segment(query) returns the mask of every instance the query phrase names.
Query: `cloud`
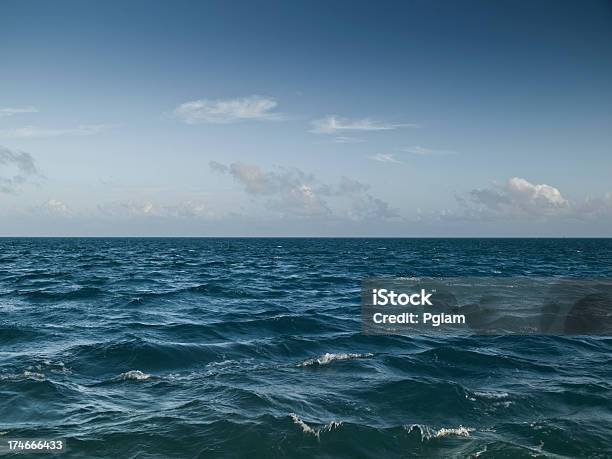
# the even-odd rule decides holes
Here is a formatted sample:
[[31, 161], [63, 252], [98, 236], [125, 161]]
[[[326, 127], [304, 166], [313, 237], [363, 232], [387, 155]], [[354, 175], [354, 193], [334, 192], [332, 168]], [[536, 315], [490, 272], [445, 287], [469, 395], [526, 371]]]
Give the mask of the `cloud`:
[[268, 205], [270, 209], [280, 211], [281, 214], [290, 214], [302, 217], [325, 216], [333, 214], [325, 201], [320, 195], [319, 191], [311, 186], [304, 184], [285, 190], [279, 199], [269, 201]]
[[427, 148], [419, 146], [414, 146], [403, 149], [403, 151], [409, 153], [422, 156], [434, 156], [447, 155], [456, 154], [456, 152], [449, 150], [444, 150]]
[[38, 171], [33, 158], [30, 154], [22, 151], [13, 150], [0, 146], [0, 192], [5, 193], [10, 193], [15, 192], [17, 188], [29, 178], [38, 175]]
[[469, 192], [468, 201], [463, 201], [475, 214], [503, 217], [551, 216], [569, 215], [572, 206], [569, 201], [563, 197], [559, 189], [546, 184], [534, 184], [522, 178], [512, 177], [504, 184], [482, 189], [474, 189]]
[[141, 201], [129, 201], [111, 202], [98, 205], [98, 211], [107, 216], [123, 218], [147, 217], [168, 218], [199, 218], [212, 216], [207, 207], [203, 202], [195, 200], [168, 204], [157, 204], [147, 200]]
[[335, 190], [332, 187], [329, 191], [329, 194], [336, 194], [340, 196], [348, 195], [350, 196], [354, 196], [366, 193], [369, 189], [369, 186], [357, 180], [351, 179], [346, 177], [342, 177], [339, 182]]
[[225, 165], [216, 161], [210, 161], [209, 163], [209, 167], [215, 172], [221, 173], [225, 173], [228, 171], [228, 167]]
[[39, 111], [36, 107], [28, 106], [29, 107], [13, 108], [0, 108], [0, 117], [6, 117], [13, 116], [17, 114], [32, 113], [38, 113]]
[[514, 177], [508, 181], [506, 188], [515, 201], [524, 203], [528, 206], [533, 205], [540, 208], [562, 208], [567, 207], [568, 201], [563, 197], [558, 189], [552, 186], [544, 184], [533, 184], [522, 178]]
[[[417, 146], [409, 148], [403, 149], [402, 148], [401, 152], [409, 153], [422, 156], [435, 156], [455, 154], [455, 152], [450, 150], [436, 150]], [[398, 160], [396, 153], [379, 153], [368, 157], [369, 159], [381, 162], [390, 163], [402, 163], [402, 161]]]
[[343, 136], [338, 136], [333, 139], [333, 143], [343, 144], [363, 143], [363, 139], [353, 137]]
[[369, 156], [368, 159], [374, 160], [379, 162], [388, 163], [402, 163], [398, 160], [397, 160], [394, 154], [389, 154], [379, 153], [372, 156]]
[[476, 188], [463, 195], [455, 196], [461, 208], [455, 210], [446, 208], [443, 212], [435, 212], [423, 216], [432, 220], [456, 221], [501, 222], [510, 226], [513, 222], [527, 229], [537, 222], [554, 224], [556, 228], [564, 228], [564, 225], [572, 225], [586, 222], [590, 225], [612, 224], [612, 192], [607, 193], [600, 197], [589, 197], [572, 200], [566, 198], [558, 188], [547, 184], [539, 184], [533, 183], [523, 178], [513, 177], [501, 184], [494, 184], [486, 188]]
[[[344, 215], [354, 219], [381, 218], [389, 218], [396, 215], [386, 203], [370, 195], [368, 191], [369, 187], [361, 182], [343, 177], [338, 184], [329, 184], [319, 181], [314, 175], [306, 173], [296, 168], [278, 168], [272, 171], [264, 171], [259, 166], [236, 162], [226, 166], [216, 162], [211, 162], [210, 166], [216, 171], [229, 174], [238, 183], [243, 187], [246, 193], [258, 199], [262, 199], [267, 208], [278, 213], [282, 216], [340, 218]], [[344, 210], [333, 210], [340, 203], [337, 201], [342, 201], [349, 206]]]
[[369, 186], [361, 182], [343, 176], [336, 188], [335, 193], [332, 189], [332, 193], [342, 197], [348, 197], [350, 204], [347, 214], [350, 219], [355, 220], [386, 220], [395, 218], [399, 216], [397, 212], [389, 206], [389, 204], [382, 200], [373, 196], [369, 192]]
[[67, 205], [61, 201], [54, 199], [49, 199], [51, 200], [47, 201], [46, 206], [51, 212], [61, 214], [66, 214], [70, 213], [70, 211]]
[[[306, 174], [298, 169], [282, 169], [272, 172], [264, 172], [259, 167], [239, 162], [231, 163], [227, 170], [234, 179], [243, 186], [247, 193], [255, 196], [267, 198], [266, 204], [268, 208], [275, 210], [283, 214], [288, 214], [300, 216], [308, 216], [327, 215], [332, 213], [321, 195], [322, 190], [312, 175]], [[215, 167], [214, 161], [210, 166]]]
[[225, 124], [248, 120], [265, 121], [276, 121], [284, 119], [283, 115], [274, 111], [278, 104], [276, 100], [272, 98], [252, 95], [247, 97], [221, 100], [211, 100], [203, 99], [186, 102], [178, 106], [174, 111], [174, 115], [187, 124], [195, 124], [210, 123]]
[[395, 218], [399, 216], [397, 212], [390, 207], [388, 203], [378, 198], [376, 198], [368, 194], [357, 196], [359, 197], [353, 201], [353, 205], [348, 214], [354, 219], [361, 220], [386, 220]]
[[85, 136], [98, 134], [109, 127], [105, 125], [80, 125], [73, 128], [44, 128], [32, 126], [27, 126], [19, 128], [0, 130], [0, 137], [5, 138], [30, 138], [47, 137], [70, 136]]
[[392, 130], [404, 127], [419, 127], [415, 124], [395, 123], [387, 123], [375, 120], [371, 118], [367, 118], [352, 120], [334, 115], [329, 115], [324, 118], [312, 121], [312, 126], [311, 133], [320, 134], [335, 134], [347, 131], [381, 131]]
[[575, 208], [574, 213], [580, 218], [595, 218], [608, 217], [612, 216], [612, 192], [608, 192], [602, 197], [588, 197], [582, 202], [574, 206]]
[[46, 202], [38, 206], [31, 208], [32, 213], [47, 215], [52, 216], [60, 216], [64, 217], [73, 215], [72, 210], [63, 202], [59, 200], [55, 199], [51, 199]]

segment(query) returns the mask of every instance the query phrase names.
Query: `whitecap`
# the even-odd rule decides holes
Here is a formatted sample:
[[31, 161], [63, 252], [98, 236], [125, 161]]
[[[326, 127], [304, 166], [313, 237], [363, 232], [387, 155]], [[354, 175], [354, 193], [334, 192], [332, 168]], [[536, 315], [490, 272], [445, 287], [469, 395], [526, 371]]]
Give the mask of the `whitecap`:
[[436, 438], [441, 438], [447, 436], [461, 436], [466, 437], [470, 436], [470, 432], [474, 431], [476, 429], [462, 426], [454, 428], [442, 428], [438, 430], [436, 434]]
[[326, 353], [322, 355], [323, 356], [308, 358], [296, 366], [301, 367], [315, 365], [325, 365], [335, 361], [347, 360], [372, 357], [374, 355], [371, 353], [362, 354], [358, 353]]
[[139, 370], [131, 370], [126, 372], [119, 375], [117, 379], [126, 380], [147, 380], [149, 379], [153, 376], [151, 375], [143, 372]]
[[502, 406], [505, 408], [507, 408], [514, 404], [514, 402], [510, 401], [502, 401], [504, 402], [499, 402], [492, 404], [495, 406]]
[[294, 413], [290, 413], [289, 417], [290, 416], [295, 424], [301, 427], [302, 431], [306, 434], [310, 434], [318, 438], [322, 432], [328, 432], [337, 428], [342, 425], [342, 421], [332, 421], [322, 426], [316, 427], [313, 428], [301, 419], [300, 419], [298, 415]]
[[29, 370], [25, 370], [20, 374], [9, 373], [11, 374], [0, 374], [0, 381], [19, 381], [27, 379], [38, 381], [45, 381], [45, 375], [39, 372]]
[[449, 436], [469, 437], [471, 432], [472, 432], [476, 429], [469, 427], [465, 427], [461, 425], [457, 427], [435, 429], [425, 425], [417, 424], [412, 424], [404, 427], [408, 432], [412, 432], [413, 430], [417, 430], [420, 432], [422, 441]]
[[474, 391], [473, 394], [478, 397], [490, 399], [503, 399], [509, 397], [509, 394], [506, 392], [483, 391], [482, 391]]
[[44, 374], [38, 372], [25, 370], [23, 373], [23, 375], [25, 378], [37, 380], [44, 380], [45, 377]]

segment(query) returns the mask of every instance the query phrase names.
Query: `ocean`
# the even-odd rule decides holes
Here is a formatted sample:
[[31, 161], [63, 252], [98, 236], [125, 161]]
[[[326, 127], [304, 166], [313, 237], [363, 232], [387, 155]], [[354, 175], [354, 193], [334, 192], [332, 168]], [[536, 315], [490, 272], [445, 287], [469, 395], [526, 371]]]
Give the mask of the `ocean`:
[[223, 457], [278, 458], [509, 457], [612, 457], [612, 338], [604, 336], [426, 336], [368, 335], [361, 333], [360, 286], [365, 277], [460, 276], [612, 277], [612, 239], [483, 239], [67, 238], [4, 238], [0, 240], [0, 438], [64, 439], [67, 449], [56, 457], [117, 458]]

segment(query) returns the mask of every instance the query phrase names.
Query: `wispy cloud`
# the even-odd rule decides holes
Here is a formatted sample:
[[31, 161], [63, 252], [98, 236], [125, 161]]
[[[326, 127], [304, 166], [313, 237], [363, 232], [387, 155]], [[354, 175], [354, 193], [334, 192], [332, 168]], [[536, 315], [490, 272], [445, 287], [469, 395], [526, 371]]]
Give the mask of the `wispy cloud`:
[[127, 200], [129, 201], [111, 202], [98, 205], [98, 211], [106, 216], [120, 218], [140, 218], [145, 217], [168, 218], [212, 218], [213, 214], [209, 210], [204, 202], [197, 200], [193, 200], [164, 204], [159, 204], [147, 200], [143, 201], [139, 201]]
[[338, 136], [333, 138], [333, 143], [342, 144], [347, 144], [362, 143], [363, 139], [353, 137], [343, 136]]
[[397, 160], [394, 154], [391, 154], [379, 153], [368, 157], [369, 159], [385, 163], [401, 163], [401, 161]]
[[33, 158], [30, 154], [22, 151], [11, 150], [7, 148], [0, 146], [0, 192], [5, 193], [12, 193], [29, 178], [38, 175], [38, 171]]
[[31, 211], [36, 214], [39, 214], [51, 216], [57, 216], [66, 217], [73, 216], [74, 214], [67, 204], [57, 199], [49, 199], [49, 200], [40, 205], [31, 208]]
[[39, 111], [36, 107], [30, 106], [26, 106], [28, 107], [12, 108], [0, 108], [0, 117], [4, 117], [13, 116], [18, 114], [33, 113], [38, 113]]
[[370, 118], [356, 119], [352, 120], [335, 115], [329, 115], [324, 118], [312, 121], [312, 129], [309, 131], [316, 134], [336, 134], [347, 131], [383, 131], [392, 130], [405, 127], [419, 127], [415, 124], [401, 123], [389, 123], [380, 121]]
[[69, 215], [71, 212], [70, 208], [63, 202], [59, 200], [55, 199], [51, 199], [46, 202], [45, 207], [52, 213], [62, 215]]
[[223, 124], [249, 120], [262, 121], [276, 121], [284, 119], [283, 115], [275, 110], [278, 104], [276, 100], [272, 98], [254, 95], [240, 98], [211, 100], [203, 99], [186, 102], [178, 106], [174, 111], [174, 115], [187, 124], [193, 124], [212, 123]]
[[423, 156], [435, 156], [456, 154], [456, 152], [451, 150], [445, 150], [428, 148], [420, 146], [415, 146], [411, 147], [405, 148], [402, 151], [413, 154]]
[[0, 130], [0, 138], [30, 138], [47, 137], [70, 136], [85, 136], [98, 134], [109, 127], [106, 125], [81, 125], [71, 128], [49, 128], [29, 126], [11, 129]]

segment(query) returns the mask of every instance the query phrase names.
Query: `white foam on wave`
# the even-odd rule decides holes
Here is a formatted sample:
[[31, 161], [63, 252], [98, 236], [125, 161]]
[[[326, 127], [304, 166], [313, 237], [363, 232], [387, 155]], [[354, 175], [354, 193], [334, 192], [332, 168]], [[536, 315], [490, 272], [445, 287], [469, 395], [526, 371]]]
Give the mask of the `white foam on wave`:
[[49, 359], [44, 359], [40, 364], [27, 368], [34, 371], [38, 371], [42, 372], [44, 370], [49, 370], [54, 373], [71, 373], [71, 370], [65, 365], [63, 361], [53, 361]]
[[153, 376], [151, 375], [143, 372], [139, 370], [131, 370], [126, 372], [119, 375], [117, 379], [126, 380], [147, 380], [149, 379]]
[[507, 392], [482, 391], [474, 391], [473, 394], [478, 397], [489, 399], [504, 399], [510, 396]]
[[[421, 424], [413, 424], [402, 427], [410, 433], [415, 429], [421, 434], [421, 441], [434, 439], [438, 439], [451, 436], [458, 437], [469, 437], [471, 432], [476, 430], [473, 428], [460, 425], [457, 427], [444, 427], [437, 429]], [[343, 424], [342, 421], [333, 421], [323, 425], [316, 426], [312, 426], [303, 421], [296, 413], [290, 413], [290, 416], [294, 423], [302, 429], [303, 433], [314, 436], [319, 440], [321, 433], [328, 432], [338, 428]]]
[[25, 370], [22, 375], [26, 378], [37, 380], [42, 380], [45, 378], [44, 374], [34, 371]]
[[465, 427], [461, 425], [457, 427], [435, 429], [426, 425], [416, 424], [412, 424], [404, 427], [408, 432], [412, 432], [413, 430], [417, 430], [420, 432], [422, 441], [438, 438], [442, 438], [448, 436], [469, 437], [471, 432], [475, 431], [475, 429], [470, 427]]
[[363, 354], [357, 353], [326, 353], [322, 355], [323, 356], [308, 358], [296, 366], [301, 367], [315, 365], [325, 365], [330, 363], [334, 361], [338, 361], [372, 357], [374, 355], [371, 353], [367, 353]]
[[436, 433], [436, 438], [441, 438], [447, 436], [458, 436], [469, 437], [471, 432], [475, 430], [474, 428], [464, 427], [465, 426], [461, 426], [454, 428], [443, 428], [439, 429]]
[[342, 425], [342, 422], [334, 421], [328, 423], [322, 426], [314, 427], [309, 426], [307, 423], [300, 419], [298, 415], [294, 413], [290, 413], [289, 417], [290, 416], [295, 424], [301, 427], [302, 431], [306, 434], [310, 434], [318, 438], [322, 432], [328, 432], [337, 428]]
[[12, 373], [8, 374], [0, 374], [0, 381], [19, 381], [27, 379], [38, 381], [45, 381], [45, 375], [41, 373], [29, 370], [24, 370], [23, 373], [19, 374]]

